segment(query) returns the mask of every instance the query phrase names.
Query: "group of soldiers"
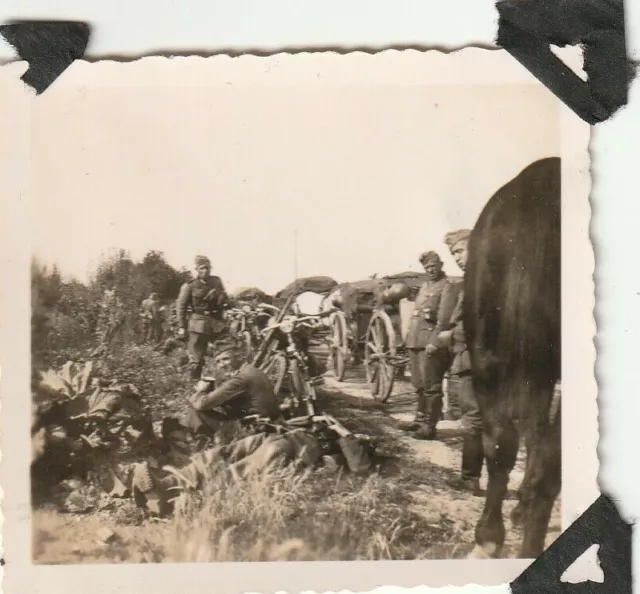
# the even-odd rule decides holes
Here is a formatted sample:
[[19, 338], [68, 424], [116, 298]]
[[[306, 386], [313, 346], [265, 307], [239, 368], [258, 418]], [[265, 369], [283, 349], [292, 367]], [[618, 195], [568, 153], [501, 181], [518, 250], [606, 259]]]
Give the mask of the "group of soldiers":
[[[189, 406], [185, 420], [173, 428], [173, 439], [179, 441], [187, 434], [196, 444], [196, 452], [181, 470], [181, 476], [186, 477], [189, 483], [198, 485], [206, 477], [219, 470], [234, 476], [243, 476], [280, 464], [294, 464], [309, 468], [319, 465], [344, 466], [355, 473], [366, 472], [371, 466], [372, 460], [362, 436], [356, 436], [329, 417], [298, 427], [286, 426], [271, 382], [265, 373], [253, 364], [246, 363], [239, 346], [227, 332], [223, 313], [229, 301], [224, 285], [220, 278], [211, 274], [211, 263], [206, 256], [196, 256], [196, 278], [182, 286], [176, 302], [178, 336], [187, 339], [191, 379], [197, 380], [195, 392], [188, 398]], [[171, 493], [178, 485], [179, 480], [175, 474], [158, 469], [145, 462], [135, 466], [132, 483], [133, 494], [138, 504], [163, 515], [171, 511]], [[227, 423], [241, 422], [253, 417], [260, 419], [261, 428], [249, 435], [225, 445], [215, 445], [214, 435]], [[213, 345], [215, 377], [202, 377], [205, 355], [209, 346]]]
[[[462, 281], [446, 278], [441, 257], [434, 251], [427, 251], [419, 257], [428, 279], [420, 288], [415, 301], [415, 306], [410, 323], [406, 343], [409, 352], [411, 380], [416, 392], [417, 408], [414, 419], [407, 423], [401, 423], [401, 427], [419, 439], [434, 440], [437, 436], [437, 424], [442, 419], [444, 378], [448, 371], [448, 419], [460, 420], [463, 430], [463, 446], [461, 475], [447, 484], [453, 488], [479, 494], [479, 480], [484, 460], [482, 440], [482, 422], [478, 406], [473, 391], [470, 360], [463, 327], [462, 314], [464, 292]], [[460, 229], [446, 234], [444, 241], [463, 274], [467, 263], [467, 252], [470, 230]]]
[[[444, 375], [448, 373], [448, 418], [459, 419], [464, 430], [461, 475], [448, 483], [451, 487], [479, 494], [479, 479], [484, 459], [482, 440], [482, 423], [472, 387], [470, 364], [462, 323], [463, 284], [457, 279], [450, 279], [444, 274], [442, 258], [434, 251], [427, 251], [419, 257], [427, 277], [417, 294], [406, 343], [410, 357], [410, 370], [417, 401], [415, 418], [401, 426], [419, 439], [436, 440], [438, 422], [442, 419]], [[278, 402], [269, 379], [259, 368], [244, 361], [235, 342], [226, 335], [224, 310], [229, 301], [222, 279], [211, 274], [211, 262], [204, 256], [197, 256], [195, 263], [197, 275], [194, 280], [183, 285], [176, 302], [178, 335], [187, 339], [191, 378], [198, 381], [195, 392], [189, 399], [190, 408], [185, 421], [177, 430], [205, 438], [203, 443], [224, 424], [253, 416], [268, 420], [275, 428], [281, 420]], [[334, 443], [333, 454], [351, 469], [359, 472], [370, 468], [371, 460], [361, 442], [338, 424], [329, 424], [323, 428], [325, 439], [320, 439], [316, 431], [307, 427], [281, 432], [262, 431], [223, 446], [203, 447], [181, 471], [193, 484], [202, 478], [202, 469], [210, 469], [220, 462], [231, 475], [243, 475], [276, 462], [293, 462], [308, 467], [327, 460], [327, 444]], [[177, 476], [153, 468], [145, 463], [136, 466], [133, 479], [135, 499], [145, 505], [150, 501], [160, 501], [166, 508], [169, 498], [164, 495], [177, 485]], [[466, 267], [469, 230], [462, 229], [446, 234], [444, 241], [462, 272]], [[207, 348], [213, 342], [216, 378], [201, 378]], [[327, 432], [336, 439], [326, 440]]]

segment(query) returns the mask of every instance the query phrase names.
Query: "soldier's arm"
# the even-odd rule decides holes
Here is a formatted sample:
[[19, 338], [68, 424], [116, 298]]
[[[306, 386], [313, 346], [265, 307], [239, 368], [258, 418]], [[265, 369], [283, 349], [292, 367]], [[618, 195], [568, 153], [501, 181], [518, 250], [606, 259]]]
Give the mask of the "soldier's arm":
[[443, 346], [438, 337], [440, 333], [449, 330], [454, 326], [451, 322], [452, 315], [457, 304], [458, 290], [458, 286], [448, 282], [443, 289], [438, 310], [438, 315], [436, 325], [432, 334], [431, 344], [438, 348]]
[[209, 393], [203, 393], [196, 396], [191, 402], [192, 407], [197, 411], [202, 411], [216, 408], [241, 396], [246, 392], [246, 382], [242, 378], [235, 376], [224, 382], [221, 386]]
[[186, 311], [188, 303], [190, 296], [190, 287], [188, 283], [184, 283], [181, 288], [178, 297], [176, 301], [176, 311], [178, 322], [179, 327], [186, 328], [187, 325], [186, 320]]
[[229, 304], [229, 297], [226, 291], [223, 281], [218, 277], [217, 279], [219, 287], [218, 288], [219, 292], [218, 303], [219, 308], [226, 308]]

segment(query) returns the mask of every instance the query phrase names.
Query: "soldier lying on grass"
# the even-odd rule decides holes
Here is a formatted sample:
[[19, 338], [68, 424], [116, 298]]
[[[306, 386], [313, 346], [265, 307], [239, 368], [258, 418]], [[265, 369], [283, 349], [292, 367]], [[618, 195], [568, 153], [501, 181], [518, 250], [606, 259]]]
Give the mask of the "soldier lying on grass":
[[261, 431], [225, 445], [217, 446], [192, 455], [190, 462], [177, 473], [171, 470], [152, 468], [148, 462], [138, 464], [133, 468], [132, 486], [133, 496], [138, 506], [147, 508], [151, 512], [164, 517], [173, 510], [173, 499], [185, 482], [197, 488], [205, 478], [219, 472], [224, 472], [236, 479], [245, 479], [258, 473], [265, 473], [284, 466], [291, 466], [297, 469], [313, 468], [324, 465], [334, 469], [344, 465], [354, 474], [363, 474], [371, 470], [373, 465], [372, 450], [365, 436], [354, 435], [330, 416], [323, 415], [318, 417], [300, 419], [307, 427], [273, 425], [265, 421]]

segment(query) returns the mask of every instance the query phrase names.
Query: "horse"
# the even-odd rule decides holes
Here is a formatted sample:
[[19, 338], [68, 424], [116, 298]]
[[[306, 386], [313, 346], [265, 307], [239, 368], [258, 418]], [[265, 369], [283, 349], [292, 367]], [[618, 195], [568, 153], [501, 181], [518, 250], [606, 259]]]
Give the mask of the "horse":
[[526, 473], [518, 493], [519, 501], [512, 515], [513, 524], [522, 524], [524, 533], [519, 558], [536, 558], [543, 550], [552, 508], [561, 489], [561, 416], [559, 408], [552, 410], [554, 389], [561, 376], [561, 162], [553, 156], [533, 162], [496, 192], [485, 205], [470, 235], [468, 246], [468, 261], [464, 281], [463, 321], [471, 364], [474, 389], [483, 421], [483, 445], [488, 474], [488, 482], [483, 511], [476, 525], [473, 558], [500, 557], [506, 537], [502, 509], [510, 473], [515, 463], [521, 436], [526, 441]]

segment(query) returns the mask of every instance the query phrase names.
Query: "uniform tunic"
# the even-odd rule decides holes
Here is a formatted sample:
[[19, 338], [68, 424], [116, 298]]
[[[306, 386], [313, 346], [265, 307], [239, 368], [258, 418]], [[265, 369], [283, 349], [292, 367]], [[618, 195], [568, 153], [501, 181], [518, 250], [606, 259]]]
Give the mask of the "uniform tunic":
[[406, 341], [407, 348], [412, 349], [423, 349], [431, 342], [432, 335], [437, 323], [442, 293], [445, 288], [449, 283], [448, 279], [444, 275], [440, 279], [432, 282], [426, 282], [421, 286], [415, 301], [415, 308], [411, 318]]
[[[223, 284], [220, 278], [216, 276], [210, 276], [206, 280], [198, 279], [183, 285], [176, 303], [176, 310], [179, 326], [188, 329], [189, 333], [188, 347], [189, 355], [192, 366], [192, 375], [195, 379], [200, 375], [204, 362], [204, 356], [209, 342], [221, 334], [225, 328], [223, 317], [223, 307], [226, 303], [228, 298]], [[191, 308], [192, 312], [187, 323], [187, 307]]]
[[[435, 386], [437, 392], [439, 382], [441, 390], [442, 377], [446, 368], [440, 372], [440, 366], [441, 352], [429, 356], [424, 349], [431, 341], [436, 325], [443, 291], [448, 284], [447, 278], [443, 276], [434, 282], [426, 282], [421, 286], [415, 301], [415, 307], [409, 325], [406, 343], [410, 357], [410, 370], [413, 385], [419, 393]], [[419, 402], [419, 408], [424, 406]], [[419, 413], [426, 412], [419, 409]]]
[[[183, 285], [177, 300], [177, 313], [179, 325], [192, 332], [211, 335], [218, 333], [222, 319], [222, 309], [227, 299], [225, 288], [220, 278], [216, 276], [210, 276], [206, 280], [198, 279]], [[187, 325], [187, 306], [193, 310]]]
[[463, 324], [463, 308], [464, 296], [463, 283], [459, 281], [456, 285], [452, 284], [443, 297], [443, 305], [442, 318], [438, 321], [437, 334], [434, 333], [432, 344], [438, 347], [442, 346], [438, 334], [444, 331], [451, 331], [451, 348], [453, 359], [450, 369], [450, 390], [459, 401], [462, 423], [471, 429], [482, 430], [482, 423], [476, 399], [473, 392], [470, 359]]
[[274, 419], [279, 415], [279, 409], [272, 385], [265, 373], [253, 365], [246, 364], [233, 376], [228, 379], [220, 386], [211, 392], [201, 394], [194, 406], [195, 410], [202, 411], [223, 407], [228, 414], [236, 418], [254, 414]]

